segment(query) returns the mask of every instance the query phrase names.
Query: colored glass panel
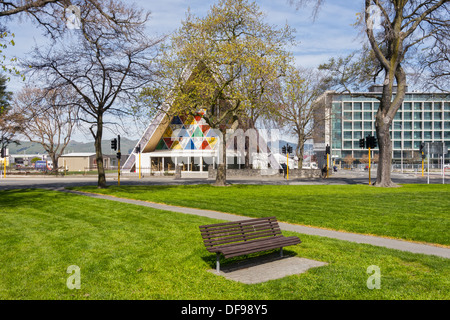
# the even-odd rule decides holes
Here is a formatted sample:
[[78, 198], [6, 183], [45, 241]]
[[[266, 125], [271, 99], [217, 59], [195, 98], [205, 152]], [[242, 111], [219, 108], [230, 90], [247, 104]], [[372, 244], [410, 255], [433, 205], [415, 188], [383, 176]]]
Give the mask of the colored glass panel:
[[201, 129], [200, 130], [199, 126], [196, 126], [194, 132], [193, 131], [192, 137], [203, 137], [203, 133]]

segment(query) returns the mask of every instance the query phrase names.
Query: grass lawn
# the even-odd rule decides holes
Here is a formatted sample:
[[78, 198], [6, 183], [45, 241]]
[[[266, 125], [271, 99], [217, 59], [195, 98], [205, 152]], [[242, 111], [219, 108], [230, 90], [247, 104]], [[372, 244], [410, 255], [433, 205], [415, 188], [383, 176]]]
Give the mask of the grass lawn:
[[81, 187], [76, 190], [107, 194], [122, 197], [190, 207], [214, 210], [253, 217], [275, 216], [281, 221], [358, 233], [369, 234], [450, 246], [450, 185], [421, 185], [415, 184], [394, 188], [379, 188], [361, 185], [324, 186], [320, 185], [309, 186], [289, 185], [282, 186], [266, 185], [234, 185], [227, 187], [216, 187], [209, 185], [165, 186], [112, 186], [107, 189], [98, 189], [94, 187]]
[[[300, 235], [303, 244], [286, 248], [285, 252], [307, 258], [327, 262], [327, 266], [311, 269], [306, 273], [253, 285], [247, 285], [227, 280], [206, 271], [214, 267], [215, 256], [208, 253], [203, 245], [198, 228], [202, 224], [213, 223], [218, 221], [202, 217], [152, 209], [144, 207], [46, 190], [12, 190], [0, 192], [0, 299], [186, 299], [190, 300], [203, 299], [256, 299], [450, 299], [450, 264], [448, 259], [409, 253], [366, 245], [312, 236]], [[72, 265], [79, 266], [81, 273], [81, 289], [68, 290], [66, 283], [69, 276], [66, 269]], [[372, 265], [379, 266], [381, 274], [381, 289], [367, 289], [367, 268]], [[295, 235], [285, 231], [284, 235]]]

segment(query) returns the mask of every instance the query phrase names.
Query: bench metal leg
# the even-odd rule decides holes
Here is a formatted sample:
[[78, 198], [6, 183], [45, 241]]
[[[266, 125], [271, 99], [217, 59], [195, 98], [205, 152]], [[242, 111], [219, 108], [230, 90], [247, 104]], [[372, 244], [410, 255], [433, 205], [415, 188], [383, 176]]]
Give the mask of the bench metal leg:
[[216, 271], [219, 275], [220, 271], [220, 253], [216, 253]]
[[283, 249], [281, 246], [280, 251], [280, 257], [283, 257]]

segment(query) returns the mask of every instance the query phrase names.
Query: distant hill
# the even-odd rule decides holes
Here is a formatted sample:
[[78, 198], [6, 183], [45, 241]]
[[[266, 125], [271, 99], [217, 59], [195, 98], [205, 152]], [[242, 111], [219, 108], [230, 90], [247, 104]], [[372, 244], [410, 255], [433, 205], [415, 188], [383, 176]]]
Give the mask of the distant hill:
[[[42, 146], [40, 144], [27, 141], [20, 141], [19, 145], [12, 144], [8, 146], [10, 154], [42, 154], [46, 153]], [[86, 142], [70, 141], [64, 152], [64, 153], [83, 152], [95, 152], [94, 141]], [[136, 145], [139, 140], [130, 140], [121, 136], [121, 150], [122, 154], [129, 154]], [[113, 154], [116, 152], [111, 149], [111, 145], [110, 140], [102, 140], [102, 150], [104, 154]]]

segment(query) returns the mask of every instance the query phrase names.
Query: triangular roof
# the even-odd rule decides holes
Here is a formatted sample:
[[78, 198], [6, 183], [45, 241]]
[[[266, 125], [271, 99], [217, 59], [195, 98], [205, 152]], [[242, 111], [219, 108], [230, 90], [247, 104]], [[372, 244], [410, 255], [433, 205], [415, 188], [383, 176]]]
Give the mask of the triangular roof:
[[[158, 143], [160, 143], [170, 123], [179, 120], [181, 124], [183, 122], [176, 116], [171, 119], [168, 118], [167, 113], [174, 98], [169, 92], [168, 97], [168, 101], [164, 103], [161, 110], [157, 114], [146, 129], [136, 145], [141, 147], [141, 152], [151, 152], [158, 148]], [[199, 67], [201, 62], [196, 61], [189, 64], [183, 71], [181, 77], [183, 82], [187, 82], [197, 67]], [[122, 170], [132, 170], [132, 169], [136, 162], [137, 153], [135, 153], [136, 148], [134, 148], [122, 167]], [[258, 143], [259, 150], [269, 150], [269, 149], [264, 139], [259, 134]], [[272, 168], [278, 169], [281, 168], [274, 156], [269, 153], [269, 161], [271, 164]], [[186, 150], [191, 150], [195, 148], [195, 142], [190, 138], [182, 148]], [[198, 131], [198, 126], [197, 129], [188, 135], [186, 134], [188, 139], [188, 137], [202, 136], [204, 133], [206, 138], [208, 135], [204, 132]], [[217, 78], [217, 74], [213, 75], [215, 82], [220, 82], [222, 80]], [[183, 135], [182, 128], [177, 134], [177, 136]], [[205, 146], [205, 149], [212, 149]]]

